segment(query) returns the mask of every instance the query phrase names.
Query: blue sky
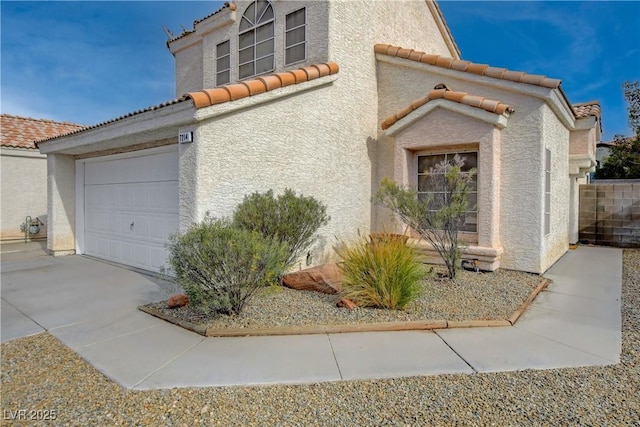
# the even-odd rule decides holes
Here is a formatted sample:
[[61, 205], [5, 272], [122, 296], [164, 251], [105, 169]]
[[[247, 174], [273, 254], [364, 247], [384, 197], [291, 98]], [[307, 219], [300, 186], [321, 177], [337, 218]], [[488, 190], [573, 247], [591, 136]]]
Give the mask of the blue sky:
[[[94, 124], [174, 98], [174, 59], [165, 47], [166, 37], [162, 25], [179, 34], [183, 26], [190, 29], [194, 20], [201, 18], [218, 9], [223, 3], [218, 1], [56, 2], [3, 1], [1, 5], [1, 113], [87, 124]], [[615, 134], [628, 134], [626, 106], [620, 85], [626, 80], [640, 80], [640, 2], [608, 1], [573, 1], [569, 2], [547, 1], [485, 2], [439, 1], [440, 7], [465, 60], [562, 79], [562, 86], [572, 104], [598, 99], [603, 107], [604, 140], [611, 140]]]

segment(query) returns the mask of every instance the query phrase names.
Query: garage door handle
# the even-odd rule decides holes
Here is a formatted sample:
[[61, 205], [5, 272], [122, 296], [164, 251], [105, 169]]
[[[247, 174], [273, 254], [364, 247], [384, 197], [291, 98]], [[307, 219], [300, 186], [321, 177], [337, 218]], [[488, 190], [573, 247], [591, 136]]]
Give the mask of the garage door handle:
[[130, 225], [130, 229], [133, 230], [134, 226], [134, 222], [133, 221]]

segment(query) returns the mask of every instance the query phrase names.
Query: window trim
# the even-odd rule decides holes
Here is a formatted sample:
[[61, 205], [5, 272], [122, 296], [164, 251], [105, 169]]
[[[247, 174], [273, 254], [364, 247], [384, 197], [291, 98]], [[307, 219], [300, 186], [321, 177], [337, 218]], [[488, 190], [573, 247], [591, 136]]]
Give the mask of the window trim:
[[[285, 15], [283, 46], [284, 46], [283, 55], [283, 62], [285, 66], [293, 65], [299, 63], [306, 61], [308, 52], [307, 48], [308, 36], [308, 17], [307, 10], [306, 6], [295, 10]], [[287, 30], [287, 20], [286, 18], [290, 15], [300, 11], [300, 10], [304, 10], [304, 24]], [[290, 46], [287, 46], [286, 37], [288, 32], [290, 32], [303, 27], [304, 29], [304, 41], [296, 43]], [[291, 62], [287, 62], [287, 50], [300, 45], [304, 45], [304, 55], [303, 59]]]
[[[231, 83], [231, 69], [232, 65], [231, 60], [231, 39], [227, 39], [216, 44], [216, 71], [215, 69], [216, 86], [226, 85]], [[218, 57], [218, 49], [220, 45], [225, 43], [229, 43], [229, 53]], [[218, 61], [225, 57], [229, 57], [229, 67], [222, 70], [218, 70]], [[225, 71], [229, 71], [229, 80], [225, 83], [219, 83], [219, 75]]]
[[479, 196], [480, 190], [478, 177], [480, 173], [480, 157], [479, 144], [461, 144], [459, 145], [453, 145], [446, 148], [418, 150], [413, 152], [414, 158], [414, 165], [415, 169], [413, 175], [416, 185], [416, 193], [418, 189], [418, 181], [420, 174], [418, 166], [418, 157], [423, 156], [433, 156], [442, 155], [449, 156], [462, 155], [466, 153], [476, 153], [476, 188], [475, 192], [476, 196], [476, 201], [475, 210], [468, 210], [467, 213], [476, 213], [476, 231], [471, 231], [459, 230], [460, 235], [474, 236], [476, 239], [479, 234], [480, 215], [479, 204], [480, 200]]
[[[275, 10], [271, 1], [267, 0], [268, 5], [263, 11], [261, 16], [257, 18], [253, 26], [238, 32], [237, 38], [238, 42], [237, 50], [238, 54], [238, 80], [240, 81], [248, 79], [274, 71], [276, 69], [275, 65], [276, 49], [276, 17]], [[269, 38], [262, 40], [258, 43], [256, 40], [255, 35], [258, 29], [269, 24], [273, 24], [273, 35]], [[271, 40], [273, 41], [273, 51], [269, 54], [257, 57], [257, 45]], [[256, 71], [256, 65], [259, 60], [270, 57], [272, 57], [271, 65], [271, 69], [258, 73]], [[241, 49], [240, 40], [241, 36], [252, 31], [254, 32], [254, 36], [253, 43]], [[240, 52], [253, 47], [253, 55], [251, 60], [240, 63]], [[242, 77], [240, 71], [242, 66], [246, 65], [253, 63], [253, 74]], [[255, 0], [247, 6], [243, 14], [238, 22], [238, 30], [244, 19], [248, 20], [245, 16], [247, 12], [252, 5], [256, 5], [256, 11], [257, 9], [258, 0]], [[270, 7], [273, 13], [273, 18], [263, 22], [259, 21]]]

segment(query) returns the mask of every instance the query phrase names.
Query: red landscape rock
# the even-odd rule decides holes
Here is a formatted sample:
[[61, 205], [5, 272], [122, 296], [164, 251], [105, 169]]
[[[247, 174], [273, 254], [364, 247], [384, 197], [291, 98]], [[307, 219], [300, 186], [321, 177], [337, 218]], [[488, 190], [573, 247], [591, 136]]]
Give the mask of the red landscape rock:
[[283, 277], [283, 284], [288, 287], [299, 290], [309, 290], [329, 294], [335, 294], [342, 290], [342, 273], [335, 263], [330, 263], [288, 274]]
[[351, 300], [346, 298], [344, 298], [337, 302], [336, 306], [341, 308], [345, 308], [349, 310], [356, 308], [356, 304]]
[[179, 295], [174, 295], [169, 298], [167, 302], [168, 309], [169, 308], [177, 308], [182, 307], [188, 304], [188, 296], [184, 294], [177, 294]]

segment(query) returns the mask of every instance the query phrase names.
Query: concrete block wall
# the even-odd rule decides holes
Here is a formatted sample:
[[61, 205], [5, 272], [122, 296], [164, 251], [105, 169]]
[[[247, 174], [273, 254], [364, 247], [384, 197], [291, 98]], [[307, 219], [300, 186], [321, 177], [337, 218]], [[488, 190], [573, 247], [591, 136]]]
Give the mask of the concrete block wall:
[[579, 242], [624, 248], [635, 247], [640, 247], [640, 181], [635, 179], [632, 183], [623, 181], [614, 183], [610, 181], [603, 183], [580, 184], [579, 197], [580, 204], [579, 219]]

